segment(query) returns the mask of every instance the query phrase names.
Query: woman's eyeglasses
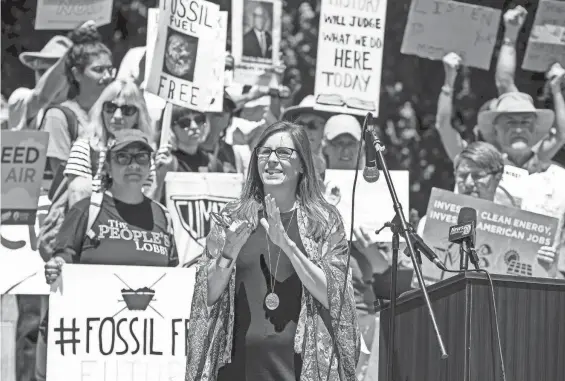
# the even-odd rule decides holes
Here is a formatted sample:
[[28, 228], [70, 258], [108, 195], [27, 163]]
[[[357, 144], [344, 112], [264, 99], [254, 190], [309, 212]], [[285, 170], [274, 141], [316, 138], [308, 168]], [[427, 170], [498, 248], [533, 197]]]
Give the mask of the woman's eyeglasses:
[[112, 102], [108, 101], [103, 103], [103, 111], [110, 114], [114, 114], [118, 108], [120, 109], [123, 115], [127, 116], [131, 116], [135, 115], [138, 111], [138, 107], [137, 106], [129, 105], [122, 105], [120, 106]]
[[117, 152], [112, 155], [113, 159], [119, 164], [125, 166], [130, 165], [134, 159], [138, 165], [149, 165], [151, 158], [151, 153], [147, 152], [130, 153], [126, 152]]
[[284, 147], [279, 147], [275, 149], [272, 149], [268, 147], [256, 147], [255, 152], [258, 158], [264, 158], [262, 159], [269, 158], [274, 151], [279, 160], [289, 160], [294, 152], [298, 152], [292, 148]]
[[184, 129], [187, 129], [191, 127], [193, 122], [197, 125], [200, 126], [206, 123], [206, 115], [204, 114], [194, 114], [196, 115], [185, 116], [181, 117], [173, 123]]

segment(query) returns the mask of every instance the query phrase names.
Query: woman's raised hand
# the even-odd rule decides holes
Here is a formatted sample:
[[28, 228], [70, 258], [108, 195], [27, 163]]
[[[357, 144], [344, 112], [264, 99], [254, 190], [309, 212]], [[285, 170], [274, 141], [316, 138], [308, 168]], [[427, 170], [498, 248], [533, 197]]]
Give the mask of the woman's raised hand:
[[235, 221], [231, 223], [230, 228], [224, 229], [226, 237], [224, 246], [223, 251], [223, 255], [229, 258], [233, 259], [237, 258], [241, 249], [248, 239], [252, 232], [253, 228], [251, 224], [245, 221]]
[[266, 218], [262, 218], [260, 222], [266, 230], [271, 241], [278, 246], [283, 249], [288, 246], [290, 240], [286, 232], [280, 216], [280, 212], [278, 207], [276, 205], [276, 201], [269, 194], [265, 198], [265, 206]]

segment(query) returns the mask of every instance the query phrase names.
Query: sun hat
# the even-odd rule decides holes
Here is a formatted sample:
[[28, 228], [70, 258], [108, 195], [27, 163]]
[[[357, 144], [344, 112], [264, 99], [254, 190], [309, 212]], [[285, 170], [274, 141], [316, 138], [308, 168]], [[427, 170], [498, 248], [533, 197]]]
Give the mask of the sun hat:
[[19, 55], [19, 59], [21, 63], [32, 70], [36, 70], [38, 68], [37, 61], [42, 61], [53, 64], [64, 55], [72, 45], [71, 40], [64, 36], [56, 35], [48, 41], [46, 45], [38, 52], [24, 52]]
[[528, 94], [520, 92], [509, 92], [500, 96], [490, 110], [486, 110], [479, 112], [478, 119], [478, 127], [481, 134], [485, 141], [492, 143], [496, 141], [494, 127], [494, 122], [499, 115], [519, 114], [526, 113], [532, 113], [536, 114], [537, 118], [533, 135], [533, 144], [537, 143], [547, 135], [553, 125], [555, 115], [552, 110], [544, 109], [536, 109], [532, 98]]
[[294, 122], [300, 115], [304, 113], [308, 113], [318, 115], [326, 119], [327, 119], [333, 114], [327, 112], [316, 110], [314, 108], [315, 102], [316, 104], [314, 95], [307, 95], [300, 103], [298, 106], [292, 106], [285, 109], [281, 116], [281, 120], [285, 120], [290, 122]]

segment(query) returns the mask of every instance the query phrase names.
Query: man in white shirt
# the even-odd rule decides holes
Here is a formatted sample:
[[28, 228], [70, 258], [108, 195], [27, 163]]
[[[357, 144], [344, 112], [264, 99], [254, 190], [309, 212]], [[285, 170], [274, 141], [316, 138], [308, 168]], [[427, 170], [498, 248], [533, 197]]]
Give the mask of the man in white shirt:
[[18, 88], [11, 94], [8, 101], [9, 109], [9, 128], [16, 130], [39, 128], [44, 108], [52, 104], [57, 104], [67, 99], [69, 85], [65, 73], [65, 65], [66, 53], [72, 45], [71, 41], [63, 36], [54, 36], [44, 47], [40, 52], [25, 52], [20, 54], [19, 59], [26, 66], [35, 71], [36, 88]]

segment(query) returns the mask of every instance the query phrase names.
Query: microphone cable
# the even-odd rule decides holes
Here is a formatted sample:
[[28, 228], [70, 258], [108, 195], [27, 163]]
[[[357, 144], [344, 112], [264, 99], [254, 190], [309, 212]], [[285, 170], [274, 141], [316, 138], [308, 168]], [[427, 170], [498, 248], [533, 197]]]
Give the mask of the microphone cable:
[[[478, 269], [458, 270], [449, 270], [449, 269], [445, 272], [458, 274], [463, 273], [467, 271], [472, 272], [483, 273], [487, 276], [489, 284], [490, 291], [492, 302], [493, 313], [492, 314], [494, 318], [494, 325], [497, 338], [498, 354], [500, 360], [500, 364], [502, 379], [502, 381], [506, 381], [506, 376], [505, 367], [501, 344], [500, 332], [498, 320], [498, 316], [495, 297], [494, 285], [492, 280], [491, 275], [487, 270], [483, 269]], [[465, 255], [469, 255], [468, 251]], [[491, 326], [492, 329], [492, 323]]]
[[[337, 321], [337, 331], [333, 336], [333, 340], [332, 351], [330, 356], [329, 365], [326, 381], [329, 381], [329, 379], [331, 372], [333, 360], [336, 350], [339, 333], [341, 318], [345, 295], [347, 288], [347, 283], [350, 270], [351, 246], [354, 233], [355, 202], [356, 189], [359, 172], [359, 167], [362, 151], [364, 139], [361, 139], [358, 145], [358, 152], [352, 192], [351, 209], [351, 220], [348, 244], [348, 250], [345, 277], [340, 299], [340, 306]], [[368, 115], [366, 115], [362, 126], [362, 132], [361, 136], [364, 136], [367, 129]], [[340, 368], [339, 357], [338, 359], [337, 367], [338, 377], [340, 374]], [[319, 366], [318, 371], [319, 379], [321, 380], [319, 373]]]

